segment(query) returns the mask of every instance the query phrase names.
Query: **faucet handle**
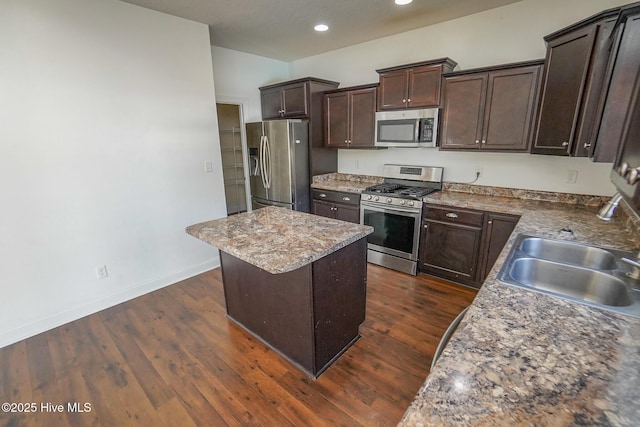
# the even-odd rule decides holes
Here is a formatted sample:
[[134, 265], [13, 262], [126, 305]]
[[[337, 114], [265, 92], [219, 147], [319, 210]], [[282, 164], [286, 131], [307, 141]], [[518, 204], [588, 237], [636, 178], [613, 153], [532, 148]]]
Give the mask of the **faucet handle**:
[[632, 270], [626, 274], [629, 277], [637, 280], [640, 279], [640, 262], [639, 260], [635, 260], [624, 257], [620, 260], [624, 263], [628, 264], [632, 266]]

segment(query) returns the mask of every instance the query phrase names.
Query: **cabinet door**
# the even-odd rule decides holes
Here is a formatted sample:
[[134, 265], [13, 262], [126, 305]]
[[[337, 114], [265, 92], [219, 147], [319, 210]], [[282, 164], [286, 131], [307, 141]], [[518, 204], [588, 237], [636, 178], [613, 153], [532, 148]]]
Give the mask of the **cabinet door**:
[[540, 70], [541, 66], [533, 66], [508, 70], [489, 72], [488, 77], [487, 94], [481, 148], [499, 151], [527, 151], [531, 142], [533, 131], [533, 122], [537, 98]]
[[374, 147], [375, 112], [376, 106], [376, 97], [377, 91], [374, 87], [367, 89], [355, 90], [350, 92], [349, 125], [349, 134], [350, 146], [359, 148]]
[[358, 206], [351, 206], [339, 204], [335, 204], [336, 209], [335, 214], [336, 219], [354, 223], [360, 223], [360, 210]]
[[477, 74], [446, 78], [444, 84], [444, 99], [442, 124], [441, 149], [470, 149], [479, 148], [483, 118], [483, 113], [485, 105], [487, 77], [486, 73]]
[[423, 66], [414, 68], [409, 70], [408, 79], [408, 90], [407, 107], [438, 107], [440, 102], [441, 77], [442, 73], [442, 66]]
[[292, 117], [302, 118], [308, 116], [307, 106], [306, 87], [305, 83], [299, 83], [286, 86], [282, 88], [282, 95], [283, 117], [291, 118]]
[[482, 244], [479, 274], [478, 281], [483, 282], [492, 268], [514, 229], [520, 217], [502, 214], [486, 213]]
[[382, 110], [406, 108], [406, 103], [408, 83], [408, 70], [398, 70], [380, 74], [380, 83], [378, 95], [378, 110]]
[[597, 26], [594, 25], [559, 38], [548, 43], [544, 84], [542, 95], [542, 101], [535, 140], [532, 153], [542, 154], [569, 155], [572, 151], [576, 128], [581, 110], [584, 90], [589, 71]]
[[609, 88], [603, 107], [602, 117], [595, 141], [594, 161], [610, 162], [614, 160], [623, 136], [628, 109], [632, 101], [632, 88], [637, 79], [640, 68], [640, 14], [628, 18], [622, 29], [622, 38], [614, 62]]
[[273, 88], [271, 89], [265, 89], [261, 91], [261, 100], [262, 118], [266, 120], [267, 119], [279, 119], [282, 115], [282, 105], [281, 88]]
[[349, 99], [347, 91], [325, 95], [325, 130], [326, 146], [334, 148], [339, 147], [348, 147], [349, 134], [348, 111]]
[[419, 261], [423, 272], [473, 285], [476, 281], [482, 228], [432, 221], [425, 221], [422, 230]]
[[334, 204], [314, 199], [313, 202], [313, 213], [320, 216], [331, 218], [335, 218], [336, 216], [334, 208]]

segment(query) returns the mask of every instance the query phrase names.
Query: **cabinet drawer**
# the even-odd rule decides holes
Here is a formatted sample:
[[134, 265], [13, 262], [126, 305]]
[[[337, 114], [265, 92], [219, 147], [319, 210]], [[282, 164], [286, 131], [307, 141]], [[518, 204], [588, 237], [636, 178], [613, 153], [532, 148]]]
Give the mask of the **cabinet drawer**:
[[461, 224], [481, 227], [483, 224], [484, 213], [465, 209], [454, 208], [436, 207], [429, 205], [424, 205], [423, 216], [426, 220], [427, 219], [457, 224]]
[[314, 189], [312, 193], [313, 195], [313, 199], [339, 203], [343, 204], [352, 205], [359, 205], [360, 199], [360, 194], [356, 193], [340, 192], [324, 190], [320, 190]]

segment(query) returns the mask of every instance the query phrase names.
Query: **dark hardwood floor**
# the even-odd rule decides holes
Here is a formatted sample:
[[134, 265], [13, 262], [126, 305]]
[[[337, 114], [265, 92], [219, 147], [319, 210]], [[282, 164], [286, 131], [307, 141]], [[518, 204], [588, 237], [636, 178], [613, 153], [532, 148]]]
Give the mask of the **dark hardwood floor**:
[[[33, 337], [0, 349], [0, 403], [35, 404], [36, 413], [0, 413], [0, 424], [6, 426], [222, 426], [226, 425], [253, 426], [391, 426], [398, 422], [428, 373], [433, 353], [446, 327], [475, 296], [475, 290], [422, 276], [413, 277], [369, 264], [366, 320], [360, 329], [362, 338], [314, 382], [226, 318], [220, 270], [216, 269]], [[68, 403], [79, 403], [84, 412], [69, 412]]]

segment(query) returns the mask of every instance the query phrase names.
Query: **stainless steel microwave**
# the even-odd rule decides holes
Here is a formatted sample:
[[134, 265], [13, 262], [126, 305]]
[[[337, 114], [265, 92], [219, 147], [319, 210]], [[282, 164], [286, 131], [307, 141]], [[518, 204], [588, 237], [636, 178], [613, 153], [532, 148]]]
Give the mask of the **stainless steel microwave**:
[[376, 112], [375, 119], [375, 147], [435, 147], [437, 143], [438, 120], [439, 108], [424, 109], [379, 112]]

